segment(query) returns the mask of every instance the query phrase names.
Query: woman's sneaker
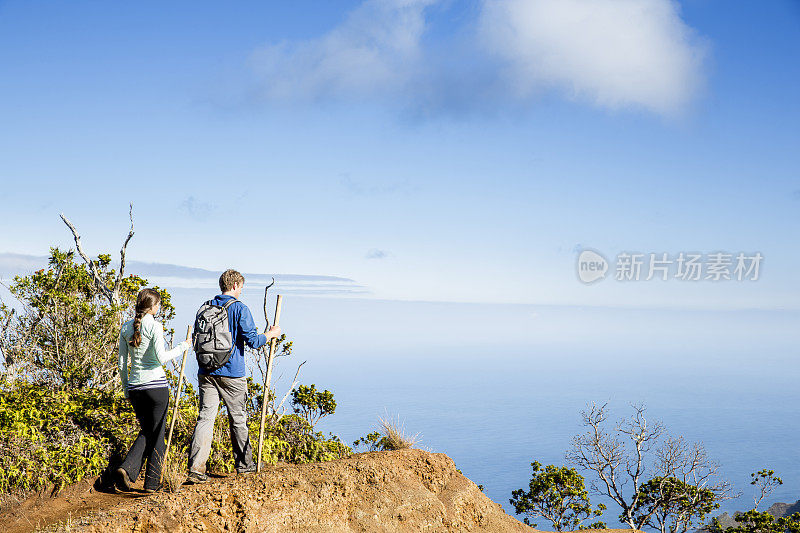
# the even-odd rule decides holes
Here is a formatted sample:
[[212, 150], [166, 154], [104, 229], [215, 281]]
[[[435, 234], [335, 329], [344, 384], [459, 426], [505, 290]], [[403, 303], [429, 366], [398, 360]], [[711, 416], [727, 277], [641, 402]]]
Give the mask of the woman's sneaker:
[[131, 492], [133, 488], [132, 486], [133, 484], [127, 472], [124, 468], [118, 468], [116, 472], [115, 481], [115, 486], [119, 491], [124, 492]]
[[205, 483], [208, 479], [207, 475], [198, 472], [190, 471], [187, 478], [187, 483], [194, 484]]

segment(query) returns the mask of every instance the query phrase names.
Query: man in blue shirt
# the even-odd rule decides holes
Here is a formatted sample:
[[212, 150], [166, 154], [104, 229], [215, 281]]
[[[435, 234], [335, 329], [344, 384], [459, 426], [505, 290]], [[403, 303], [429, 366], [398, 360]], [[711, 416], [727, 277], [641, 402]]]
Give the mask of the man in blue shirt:
[[[201, 368], [198, 372], [199, 396], [200, 402], [198, 420], [193, 434], [189, 455], [189, 472], [188, 481], [195, 483], [206, 481], [205, 466], [211, 450], [214, 422], [218, 412], [220, 399], [224, 400], [228, 413], [231, 439], [237, 473], [255, 472], [256, 466], [253, 460], [247, 425], [246, 399], [247, 385], [244, 355], [244, 344], [256, 350], [265, 345], [270, 339], [279, 337], [281, 332], [278, 326], [272, 326], [266, 334], [259, 334], [250, 310], [244, 303], [237, 301], [228, 307], [229, 328], [232, 335], [233, 347], [229, 361], [220, 368], [210, 372]], [[237, 271], [229, 269], [220, 276], [219, 283], [222, 293], [211, 300], [216, 304], [221, 305], [233, 298], [239, 299], [244, 283], [244, 277]]]

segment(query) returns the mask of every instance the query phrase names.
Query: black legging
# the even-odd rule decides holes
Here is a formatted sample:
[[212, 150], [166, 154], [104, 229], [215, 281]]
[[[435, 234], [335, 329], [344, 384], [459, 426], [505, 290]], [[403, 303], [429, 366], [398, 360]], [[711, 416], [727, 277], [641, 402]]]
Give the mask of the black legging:
[[131, 480], [135, 482], [139, 476], [145, 459], [147, 459], [147, 466], [144, 485], [144, 489], [158, 489], [162, 463], [166, 446], [164, 437], [167, 411], [169, 400], [169, 389], [165, 387], [129, 391], [129, 398], [141, 427], [140, 431], [121, 466], [128, 474]]

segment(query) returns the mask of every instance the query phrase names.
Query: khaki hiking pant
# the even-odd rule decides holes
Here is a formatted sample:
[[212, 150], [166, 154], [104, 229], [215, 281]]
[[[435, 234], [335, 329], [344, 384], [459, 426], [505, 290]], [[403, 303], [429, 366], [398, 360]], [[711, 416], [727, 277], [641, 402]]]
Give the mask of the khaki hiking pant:
[[199, 374], [199, 415], [193, 435], [189, 456], [189, 471], [205, 473], [206, 463], [210, 454], [213, 436], [214, 422], [218, 413], [220, 398], [224, 401], [228, 415], [232, 447], [237, 471], [251, 469], [254, 465], [247, 425], [247, 417], [245, 403], [247, 387], [246, 377], [236, 378]]

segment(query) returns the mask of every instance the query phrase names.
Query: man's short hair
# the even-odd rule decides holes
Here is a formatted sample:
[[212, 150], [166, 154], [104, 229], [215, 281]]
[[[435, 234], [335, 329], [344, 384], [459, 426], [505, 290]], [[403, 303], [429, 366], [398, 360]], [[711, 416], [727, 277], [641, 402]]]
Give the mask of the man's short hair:
[[233, 269], [229, 269], [222, 273], [219, 279], [219, 285], [222, 292], [226, 292], [233, 289], [236, 283], [243, 285], [245, 280], [244, 276], [239, 272]]

